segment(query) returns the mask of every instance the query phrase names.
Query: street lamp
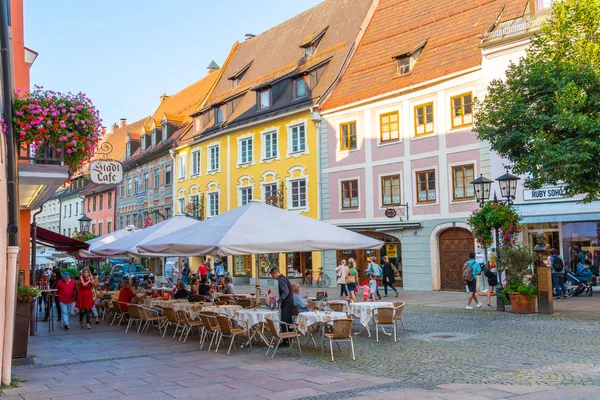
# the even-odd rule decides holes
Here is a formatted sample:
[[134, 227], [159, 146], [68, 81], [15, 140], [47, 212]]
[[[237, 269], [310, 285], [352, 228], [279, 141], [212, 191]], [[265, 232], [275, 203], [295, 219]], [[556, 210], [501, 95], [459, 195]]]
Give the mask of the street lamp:
[[[498, 200], [494, 191], [494, 204], [511, 205], [516, 196], [516, 190], [518, 181], [520, 178], [511, 174], [507, 171], [505, 174], [495, 179], [499, 183], [501, 195], [505, 200]], [[480, 175], [481, 176], [471, 182], [474, 188], [476, 199], [481, 209], [490, 196], [491, 185], [493, 181]], [[500, 270], [499, 235], [499, 230], [500, 226], [494, 226], [495, 240], [496, 244], [495, 249], [497, 261], [497, 275], [498, 287], [496, 291], [497, 295], [497, 311], [504, 311], [505, 306], [499, 295], [499, 289], [502, 289], [502, 278]]]
[[85, 215], [82, 216], [82, 217], [78, 219], [80, 226], [80, 234], [82, 235], [89, 232], [90, 226], [92, 219], [88, 217]]

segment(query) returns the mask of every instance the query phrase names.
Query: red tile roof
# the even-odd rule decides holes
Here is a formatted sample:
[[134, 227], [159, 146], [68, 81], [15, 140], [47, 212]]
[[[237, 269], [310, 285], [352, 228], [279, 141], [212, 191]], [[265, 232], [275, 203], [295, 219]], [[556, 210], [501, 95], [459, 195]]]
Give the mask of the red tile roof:
[[[321, 106], [325, 110], [342, 106], [407, 87], [452, 73], [480, 65], [482, 60], [479, 35], [493, 28], [495, 23], [523, 16], [528, 0], [447, 0], [432, 2], [417, 0], [380, 0], [376, 10], [357, 50], [337, 86]], [[409, 52], [424, 41], [427, 41], [410, 74], [400, 76], [396, 72], [396, 61], [393, 57]]]

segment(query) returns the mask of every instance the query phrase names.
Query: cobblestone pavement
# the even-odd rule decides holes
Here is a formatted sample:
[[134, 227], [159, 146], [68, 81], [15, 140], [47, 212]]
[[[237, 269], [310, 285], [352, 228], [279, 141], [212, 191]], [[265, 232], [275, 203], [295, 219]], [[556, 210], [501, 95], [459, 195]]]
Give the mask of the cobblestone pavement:
[[234, 350], [230, 356], [199, 351], [197, 339], [189, 340], [186, 344], [151, 333], [140, 336], [106, 324], [94, 326], [91, 332], [75, 328], [68, 332], [56, 331], [49, 337], [40, 325], [40, 335], [31, 339], [29, 352], [39, 357], [36, 366], [14, 368], [14, 378], [26, 380], [17, 388], [4, 390], [3, 396], [18, 400], [120, 398], [166, 399], [179, 398], [291, 399], [302, 398], [321, 400], [367, 398], [371, 400], [432, 398], [439, 399], [479, 399], [502, 398], [535, 399], [600, 399], [600, 385], [600, 370], [600, 320], [536, 315], [523, 316], [479, 310], [442, 309], [409, 305], [403, 317], [408, 333], [400, 330], [396, 344], [392, 338], [381, 334], [379, 344], [364, 332], [354, 337], [358, 361], [352, 361], [342, 343], [342, 353], [335, 349], [336, 361], [331, 363], [328, 352], [324, 354], [308, 345], [303, 346], [303, 359], [291, 348], [280, 349], [274, 361], [264, 357], [264, 347]]

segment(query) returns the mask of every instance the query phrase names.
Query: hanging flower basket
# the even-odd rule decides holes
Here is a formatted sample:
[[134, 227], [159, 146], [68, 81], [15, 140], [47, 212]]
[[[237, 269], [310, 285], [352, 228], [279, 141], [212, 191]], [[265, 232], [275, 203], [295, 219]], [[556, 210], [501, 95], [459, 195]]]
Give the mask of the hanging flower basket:
[[521, 219], [513, 205], [507, 205], [496, 203], [490, 201], [485, 203], [481, 209], [474, 211], [468, 219], [468, 223], [471, 228], [478, 243], [485, 248], [489, 248], [493, 243], [492, 229], [499, 228], [500, 247], [513, 246], [522, 228], [520, 224]]
[[93, 156], [102, 133], [100, 115], [91, 101], [83, 92], [76, 95], [69, 93], [64, 94], [45, 90], [37, 85], [31, 93], [19, 94], [15, 100], [13, 120], [14, 130], [23, 149], [28, 149], [33, 152], [42, 147], [49, 147], [58, 155], [63, 158], [64, 162], [72, 171], [76, 171]]
[[40, 297], [41, 293], [39, 289], [35, 287], [31, 286], [24, 286], [18, 288], [17, 293], [17, 301], [23, 303], [29, 303], [33, 301], [37, 298]]

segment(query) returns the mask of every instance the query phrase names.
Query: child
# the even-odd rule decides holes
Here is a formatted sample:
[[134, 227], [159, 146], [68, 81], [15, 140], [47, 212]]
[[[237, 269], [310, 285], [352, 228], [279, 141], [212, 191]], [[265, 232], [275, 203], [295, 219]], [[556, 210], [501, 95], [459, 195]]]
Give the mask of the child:
[[369, 285], [370, 295], [372, 301], [375, 301], [375, 298], [377, 290], [377, 281], [374, 274], [371, 274], [370, 277]]
[[368, 281], [363, 281], [360, 286], [359, 288], [363, 290], [363, 298], [364, 302], [367, 302], [369, 299], [370, 287], [369, 289]]

